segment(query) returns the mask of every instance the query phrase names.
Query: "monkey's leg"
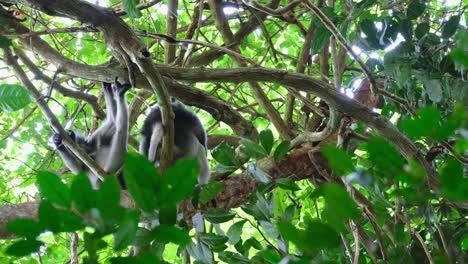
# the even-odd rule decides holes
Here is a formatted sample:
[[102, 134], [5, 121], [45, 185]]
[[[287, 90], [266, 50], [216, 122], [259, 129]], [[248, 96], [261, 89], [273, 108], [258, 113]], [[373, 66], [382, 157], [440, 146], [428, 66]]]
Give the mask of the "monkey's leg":
[[190, 140], [191, 143], [185, 157], [194, 157], [196, 158], [199, 165], [199, 170], [200, 168], [198, 179], [198, 183], [201, 185], [206, 184], [209, 182], [210, 178], [210, 169], [208, 163], [205, 146], [201, 144], [195, 134], [191, 133], [189, 136], [191, 137]]
[[114, 127], [116, 115], [117, 107], [117, 102], [115, 98], [113, 93], [111, 84], [107, 83], [103, 83], [103, 84], [107, 114], [106, 118], [103, 121], [100, 127], [95, 130], [90, 137], [90, 142], [100, 142], [99, 137], [106, 135], [110, 135], [114, 134]]
[[107, 83], [103, 82], [103, 87], [104, 91], [105, 101], [107, 113], [107, 117], [109, 117], [114, 123], [115, 119], [117, 109], [116, 100], [113, 95], [112, 86], [110, 83]]
[[128, 107], [125, 96], [125, 92], [131, 87], [127, 84], [121, 85], [117, 80], [112, 88], [113, 88], [114, 97], [116, 100], [117, 109], [115, 119], [115, 133], [113, 134], [110, 149], [109, 154], [103, 168], [106, 172], [110, 172], [115, 170], [119, 168], [123, 163], [124, 156], [127, 150], [127, 146], [129, 129], [129, 120]]

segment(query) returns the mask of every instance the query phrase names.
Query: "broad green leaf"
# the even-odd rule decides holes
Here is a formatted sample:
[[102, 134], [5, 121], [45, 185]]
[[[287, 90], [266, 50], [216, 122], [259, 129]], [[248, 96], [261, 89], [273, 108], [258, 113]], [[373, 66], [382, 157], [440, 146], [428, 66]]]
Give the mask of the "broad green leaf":
[[442, 195], [450, 199], [455, 200], [468, 201], [468, 178], [463, 176], [463, 168], [460, 162], [452, 158], [450, 158], [444, 162], [440, 168], [440, 175], [441, 187]]
[[43, 244], [43, 242], [32, 239], [28, 239], [26, 240], [21, 240], [16, 242], [10, 246], [6, 249], [5, 253], [9, 255], [21, 257], [22, 256], [26, 256], [38, 251], [39, 249]]
[[1, 35], [0, 36], [0, 48], [6, 48], [10, 47], [12, 43], [11, 40]]
[[214, 159], [218, 162], [223, 165], [230, 166], [236, 166], [235, 149], [230, 146], [224, 141], [219, 145], [217, 146], [211, 151], [211, 153]]
[[116, 223], [120, 222], [123, 212], [123, 208], [120, 207], [120, 184], [115, 176], [111, 175], [106, 177], [104, 181], [100, 186], [96, 194], [97, 198], [96, 202], [96, 206], [99, 210], [103, 219], [106, 223]]
[[368, 151], [369, 155], [369, 159], [387, 176], [392, 176], [403, 169], [404, 161], [403, 157], [400, 154], [391, 144], [382, 138], [378, 137], [373, 137], [368, 141], [367, 146]]
[[217, 235], [212, 233], [204, 233], [206, 234], [202, 234], [200, 238], [202, 242], [203, 242], [210, 246], [215, 247], [222, 245], [223, 245], [228, 241], [228, 237], [224, 236]]
[[290, 141], [283, 141], [275, 148], [274, 155], [274, 160], [277, 161], [278, 161], [284, 158], [289, 151], [291, 147], [291, 145]]
[[361, 212], [358, 208], [356, 203], [350, 196], [346, 190], [343, 186], [336, 183], [328, 183], [323, 185], [322, 185], [313, 192], [311, 196], [314, 199], [320, 196], [323, 196], [325, 200], [325, 204], [324, 211], [322, 215], [324, 220], [334, 228], [338, 231], [344, 230], [344, 223], [348, 220], [361, 218]]
[[125, 11], [126, 11], [130, 18], [138, 18], [142, 15], [140, 11], [137, 7], [140, 1], [138, 0], [122, 0], [123, 6]]
[[50, 172], [44, 171], [40, 171], [37, 176], [37, 184], [41, 194], [45, 196], [49, 201], [53, 203], [64, 207], [69, 208], [71, 204], [71, 197], [69, 188], [61, 181], [60, 177]]
[[295, 182], [289, 179], [281, 178], [280, 179], [276, 179], [276, 184], [281, 188], [286, 190], [290, 190], [294, 191], [302, 189], [295, 183]]
[[459, 25], [460, 20], [460, 16], [458, 15], [454, 15], [447, 21], [443, 24], [442, 34], [442, 38], [447, 39], [451, 37], [456, 31]]
[[214, 224], [217, 224], [226, 222], [232, 219], [233, 219], [236, 214], [228, 210], [218, 209], [209, 209], [204, 215], [205, 219], [210, 222]]
[[194, 263], [213, 263], [213, 256], [211, 251], [205, 243], [200, 242], [196, 244], [192, 242], [186, 248], [187, 252], [189, 252], [190, 256], [196, 260], [198, 261]]
[[259, 135], [259, 139], [261, 144], [268, 154], [271, 152], [273, 145], [274, 139], [273, 134], [271, 130], [262, 130]]
[[416, 26], [415, 35], [417, 39], [419, 39], [423, 38], [429, 31], [430, 30], [430, 26], [429, 23], [425, 22], [418, 24], [417, 28]]
[[244, 256], [237, 253], [231, 252], [229, 251], [219, 252], [219, 259], [225, 262], [226, 263], [239, 264], [246, 263], [244, 264], [249, 264], [251, 263], [248, 258]]
[[45, 200], [40, 203], [38, 212], [39, 216], [39, 221], [40, 225], [46, 229], [51, 231], [55, 233], [62, 232], [72, 232], [83, 228], [82, 218], [75, 214], [69, 210], [65, 210], [57, 209], [49, 202]]
[[175, 162], [174, 165], [169, 168], [164, 175], [161, 181], [161, 185], [159, 197], [159, 204], [165, 206], [169, 205], [174, 204], [188, 198], [192, 195], [195, 186], [197, 182], [198, 172], [199, 174], [198, 162], [194, 159], [182, 159]]
[[431, 133], [431, 137], [437, 140], [447, 140], [459, 127], [460, 129], [462, 125], [464, 121], [464, 120], [468, 120], [468, 117], [465, 115], [464, 108], [461, 104], [462, 103], [458, 103], [456, 104], [455, 105], [455, 109], [453, 113], [448, 117], [442, 120], [442, 124], [439, 126], [435, 127], [434, 131]]
[[71, 197], [77, 210], [83, 213], [87, 211], [96, 206], [96, 193], [93, 189], [88, 177], [82, 172], [74, 177], [71, 187]]
[[156, 195], [160, 188], [160, 177], [152, 163], [146, 158], [136, 153], [127, 153], [125, 157], [124, 166], [124, 177], [126, 186], [136, 203], [143, 211], [150, 212], [154, 210], [157, 204]]
[[125, 214], [117, 230], [114, 234], [114, 250], [121, 250], [125, 248], [131, 244], [135, 241], [138, 226], [139, 216], [138, 211], [134, 210], [129, 212]]
[[336, 171], [339, 175], [345, 175], [355, 171], [355, 166], [350, 155], [345, 151], [337, 148], [334, 144], [330, 144], [321, 148], [323, 154], [324, 154], [328, 161], [332, 169]]
[[17, 234], [15, 235], [25, 237], [29, 239], [33, 239], [39, 235], [44, 231], [44, 229], [40, 224], [40, 223], [32, 219], [23, 218], [19, 218], [9, 222], [7, 225], [7, 230], [12, 233]]
[[155, 264], [166, 263], [161, 261], [161, 258], [152, 252], [144, 252], [140, 255], [135, 257], [121, 257], [111, 258], [110, 261], [113, 264]]
[[170, 206], [166, 206], [159, 208], [159, 220], [160, 224], [167, 225], [175, 225], [176, 223], [177, 213], [177, 209], [176, 205], [168, 205]]
[[425, 3], [419, 0], [413, 0], [408, 6], [407, 11], [407, 15], [408, 19], [412, 20], [416, 19], [423, 14], [426, 7]]
[[8, 84], [0, 84], [0, 111], [10, 113], [23, 108], [29, 104], [32, 101], [28, 90], [26, 90], [23, 86], [15, 84], [14, 85]]
[[436, 107], [432, 106], [428, 106], [428, 107], [421, 109], [417, 111], [417, 116], [413, 118], [409, 119], [403, 120], [401, 126], [402, 130], [411, 137], [416, 139], [425, 136], [429, 135], [433, 129], [439, 127], [440, 116], [439, 112]]
[[214, 199], [224, 188], [224, 183], [215, 181], [214, 181], [201, 186], [201, 188], [199, 196], [199, 201], [202, 205], [203, 204], [207, 203]]
[[230, 227], [227, 232], [227, 235], [229, 239], [228, 242], [233, 245], [237, 244], [241, 239], [241, 235], [243, 230], [243, 227], [246, 222], [246, 220], [242, 220], [242, 221], [237, 222], [230, 226]]
[[293, 243], [297, 245], [299, 245], [302, 243], [303, 231], [299, 230], [293, 225], [288, 222], [280, 221], [277, 223], [277, 227], [279, 232], [284, 239]]
[[243, 153], [255, 159], [260, 159], [266, 157], [268, 154], [264, 148], [256, 143], [248, 139], [244, 138], [240, 140], [241, 148], [240, 148]]
[[97, 263], [97, 251], [106, 247], [107, 243], [96, 233], [92, 234], [85, 232], [83, 238], [84, 236], [84, 247], [89, 255], [89, 259], [93, 261], [89, 263]]
[[304, 242], [304, 247], [311, 249], [331, 249], [336, 248], [341, 245], [341, 240], [339, 234], [328, 225], [315, 220], [308, 223], [307, 227], [304, 234], [305, 235]]
[[170, 242], [181, 246], [188, 245], [190, 242], [190, 237], [185, 232], [174, 226], [162, 225], [155, 227], [152, 231], [153, 234], [157, 241], [160, 241], [164, 243], [168, 243]]

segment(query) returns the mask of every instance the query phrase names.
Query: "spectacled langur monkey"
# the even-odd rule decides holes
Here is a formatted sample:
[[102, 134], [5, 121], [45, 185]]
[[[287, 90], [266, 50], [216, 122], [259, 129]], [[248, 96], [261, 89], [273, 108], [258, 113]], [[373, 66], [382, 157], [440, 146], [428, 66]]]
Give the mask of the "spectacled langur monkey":
[[[124, 94], [131, 88], [131, 84], [121, 84], [116, 78], [114, 84], [107, 83], [103, 83], [107, 115], [100, 127], [87, 137], [81, 136], [70, 130], [69, 133], [72, 140], [100, 165], [105, 172], [112, 172], [120, 168], [123, 163], [124, 157], [127, 150], [127, 146], [129, 130], [129, 122], [128, 105]], [[91, 170], [62, 143], [62, 137], [56, 132], [51, 138], [58, 152], [65, 164], [72, 172], [76, 174], [83, 170], [87, 174], [94, 188], [97, 188], [99, 184], [99, 179]]]
[[[198, 180], [198, 184], [208, 184], [210, 177], [210, 171], [207, 159], [207, 136], [204, 128], [200, 120], [196, 114], [188, 110], [178, 101], [174, 100], [171, 104], [173, 111], [175, 115], [174, 120], [174, 150], [173, 161], [188, 157], [193, 157], [197, 159], [200, 169]], [[158, 149], [163, 135], [163, 130], [160, 106], [153, 108], [145, 120], [141, 131], [142, 139], [140, 143], [139, 150], [140, 154], [144, 155], [152, 162], [159, 166], [160, 158], [160, 154]]]

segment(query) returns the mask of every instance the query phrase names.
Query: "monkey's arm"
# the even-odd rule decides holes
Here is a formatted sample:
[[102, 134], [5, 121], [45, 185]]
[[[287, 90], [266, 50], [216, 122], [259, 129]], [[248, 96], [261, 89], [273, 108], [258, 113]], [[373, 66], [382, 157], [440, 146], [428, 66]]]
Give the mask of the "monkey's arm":
[[[52, 136], [52, 140], [56, 147], [56, 149], [67, 167], [69, 168], [72, 173], [76, 174], [83, 170], [83, 166], [84, 164], [67, 148], [62, 144], [62, 140], [61, 135], [57, 133]], [[74, 141], [75, 136], [73, 132], [70, 132], [71, 136]]]

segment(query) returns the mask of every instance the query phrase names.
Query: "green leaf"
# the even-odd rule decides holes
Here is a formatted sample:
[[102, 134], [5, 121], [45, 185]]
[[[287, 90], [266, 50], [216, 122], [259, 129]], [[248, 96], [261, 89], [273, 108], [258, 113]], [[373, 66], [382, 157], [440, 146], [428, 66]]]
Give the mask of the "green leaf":
[[403, 120], [401, 124], [401, 128], [406, 134], [415, 139], [429, 135], [433, 129], [439, 127], [440, 117], [439, 112], [435, 106], [428, 106], [428, 107], [418, 110], [416, 117], [409, 119]]
[[305, 232], [305, 237], [304, 246], [310, 249], [331, 249], [336, 248], [341, 245], [341, 240], [339, 234], [333, 230], [330, 226], [315, 220], [308, 223], [307, 228]]
[[429, 23], [425, 22], [418, 24], [415, 31], [415, 35], [417, 39], [421, 39], [429, 32], [430, 28], [430, 27]]
[[315, 251], [323, 249], [332, 249], [337, 247], [340, 245], [341, 241], [338, 233], [328, 225], [315, 220], [308, 223], [306, 230], [299, 230], [289, 223], [282, 221], [278, 222], [278, 229], [284, 239], [293, 243], [302, 251], [307, 254], [309, 254]]
[[162, 262], [159, 256], [152, 252], [144, 252], [140, 255], [135, 257], [121, 257], [111, 258], [110, 260], [112, 264], [156, 264], [165, 263], [167, 262]]
[[7, 224], [7, 230], [12, 233], [17, 235], [18, 236], [26, 237], [27, 238], [32, 239], [36, 237], [41, 234], [44, 230], [44, 229], [38, 222], [31, 219], [22, 218], [18, 218], [11, 221]]
[[142, 15], [140, 11], [137, 7], [138, 3], [139, 5], [139, 0], [122, 0], [123, 6], [125, 11], [126, 11], [130, 18], [138, 18]]
[[124, 209], [120, 207], [120, 184], [115, 176], [111, 175], [106, 177], [104, 181], [100, 186], [96, 194], [97, 198], [96, 203], [96, 207], [98, 208], [105, 223], [116, 223], [120, 222], [122, 214]]
[[403, 157], [400, 154], [389, 142], [382, 138], [378, 137], [372, 137], [368, 142], [367, 148], [369, 154], [369, 158], [385, 175], [390, 176], [394, 175], [399, 172], [403, 169], [404, 161]]
[[93, 189], [89, 179], [83, 171], [74, 177], [71, 187], [71, 197], [77, 210], [83, 213], [87, 211], [96, 206], [96, 193]]
[[12, 85], [10, 84], [0, 84], [0, 111], [7, 112], [5, 113], [10, 113], [23, 108], [29, 104], [32, 101], [30, 95], [29, 91], [22, 86], [17, 84]]
[[225, 252], [220, 252], [218, 255], [220, 260], [221, 260], [225, 263], [240, 264], [242, 263], [249, 264], [251, 263], [248, 258], [237, 253], [232, 252], [228, 251], [223, 251]]
[[252, 158], [259, 159], [266, 157], [268, 154], [264, 148], [256, 143], [248, 139], [244, 138], [240, 140], [241, 147], [240, 150], [245, 154]]
[[50, 172], [44, 171], [40, 171], [37, 176], [37, 184], [41, 194], [45, 196], [49, 201], [53, 203], [64, 207], [69, 208], [71, 204], [71, 197], [69, 188], [64, 184], [58, 176]]
[[233, 219], [236, 214], [228, 210], [218, 209], [210, 209], [204, 214], [204, 218], [208, 221], [214, 224], [217, 224], [226, 222], [232, 219]]
[[204, 233], [206, 234], [202, 234], [200, 238], [202, 242], [206, 243], [208, 245], [213, 247], [217, 247], [221, 245], [223, 245], [228, 241], [228, 237], [224, 236], [217, 235], [212, 233]]
[[281, 188], [286, 190], [290, 190], [294, 191], [301, 190], [301, 188], [293, 181], [289, 179], [281, 178], [280, 178], [276, 180], [276, 184]]
[[344, 187], [344, 186], [334, 183], [326, 183], [318, 188], [312, 193], [311, 197], [314, 199], [320, 196], [323, 196], [325, 200], [325, 205], [324, 210], [322, 215], [324, 220], [334, 228], [338, 231], [345, 231], [344, 224], [347, 220], [357, 219], [361, 216], [361, 212], [358, 208], [356, 203], [350, 196]]
[[425, 3], [424, 2], [420, 2], [420, 0], [414, 0], [408, 5], [407, 12], [407, 18], [411, 20], [417, 19], [417, 18], [423, 14], [426, 7]]
[[176, 223], [177, 213], [177, 209], [176, 205], [168, 205], [170, 206], [166, 206], [159, 208], [159, 220], [160, 224], [167, 225], [175, 225]]
[[276, 148], [274, 152], [274, 160], [277, 161], [278, 161], [284, 158], [289, 151], [291, 147], [291, 145], [290, 141], [282, 141]]
[[447, 140], [456, 130], [462, 126], [464, 120], [468, 120], [468, 117], [465, 115], [464, 108], [461, 103], [457, 103], [453, 112], [449, 117], [445, 118], [440, 126], [435, 127], [434, 131], [431, 133], [431, 137], [437, 140]]
[[273, 145], [274, 139], [273, 134], [271, 130], [262, 130], [259, 135], [259, 139], [261, 144], [268, 154], [271, 152]]
[[458, 15], [454, 15], [447, 21], [443, 23], [442, 36], [442, 38], [447, 39], [451, 37], [456, 31], [459, 25], [460, 20], [460, 16]]
[[212, 155], [215, 160], [219, 163], [223, 165], [230, 166], [236, 166], [235, 149], [230, 146], [224, 140], [223, 142], [214, 148], [211, 152]]
[[199, 171], [198, 162], [194, 159], [191, 158], [187, 159], [182, 159], [175, 162], [173, 166], [168, 169], [162, 179], [161, 183], [161, 187], [159, 197], [159, 204], [166, 206], [178, 203], [179, 202], [190, 197], [194, 190], [195, 184], [196, 186]]
[[9, 246], [5, 252], [6, 254], [16, 256], [18, 257], [30, 255], [30, 254], [38, 251], [39, 249], [43, 244], [41, 241], [39, 241], [31, 239], [26, 239], [28, 240], [20, 240]]
[[92, 234], [85, 232], [84, 235], [84, 247], [86, 250], [88, 254], [90, 259], [95, 261], [89, 263], [98, 263], [97, 260], [97, 251], [106, 247], [107, 243], [103, 240], [102, 240], [101, 236], [96, 233]]
[[230, 227], [227, 232], [228, 240], [229, 243], [233, 245], [237, 244], [241, 239], [241, 235], [243, 230], [243, 227], [246, 222], [246, 220], [242, 220], [242, 221], [237, 222]]
[[280, 221], [277, 223], [277, 227], [279, 232], [284, 239], [293, 243], [299, 246], [302, 242], [303, 232], [302, 232], [295, 227], [290, 223], [288, 222]]
[[55, 233], [64, 232], [72, 232], [83, 228], [82, 218], [69, 210], [64, 210], [56, 209], [51, 203], [45, 200], [40, 203], [38, 211], [39, 217], [39, 221], [40, 225], [46, 229], [51, 231]]
[[321, 148], [323, 154], [324, 154], [328, 161], [332, 169], [336, 171], [339, 175], [345, 175], [355, 171], [355, 166], [350, 155], [345, 151], [337, 148], [334, 144], [330, 144]]
[[202, 205], [203, 204], [207, 203], [214, 199], [224, 188], [224, 183], [215, 181], [214, 181], [201, 186], [201, 188], [199, 196], [199, 201]]
[[211, 251], [208, 247], [208, 246], [203, 243], [199, 242], [200, 243], [196, 244], [192, 242], [187, 246], [186, 250], [189, 252], [190, 256], [197, 260], [196, 264], [203, 263], [213, 263], [213, 256]]
[[160, 177], [154, 165], [146, 158], [136, 153], [127, 153], [125, 157], [124, 166], [124, 175], [125, 183], [129, 192], [136, 203], [143, 211], [151, 212], [156, 208], [157, 202], [156, 194], [160, 188]]
[[152, 231], [153, 235], [156, 239], [156, 240], [164, 243], [168, 243], [170, 242], [181, 246], [188, 245], [191, 241], [189, 236], [183, 231], [179, 229], [174, 226], [162, 225], [155, 227]]
[[[12, 44], [11, 40], [7, 38], [2, 35], [0, 35], [0, 48], [2, 48], [2, 49], [10, 47]], [[0, 25], [0, 26], [4, 26], [2, 25]]]
[[139, 216], [138, 211], [134, 210], [129, 212], [125, 214], [117, 230], [114, 234], [114, 248], [117, 250], [121, 250], [125, 248], [134, 242], [136, 238], [136, 234], [138, 226]]
[[452, 158], [450, 158], [441, 165], [440, 170], [441, 191], [443, 196], [447, 197], [448, 199], [466, 201], [468, 200], [468, 178], [463, 176], [463, 167], [460, 162]]

